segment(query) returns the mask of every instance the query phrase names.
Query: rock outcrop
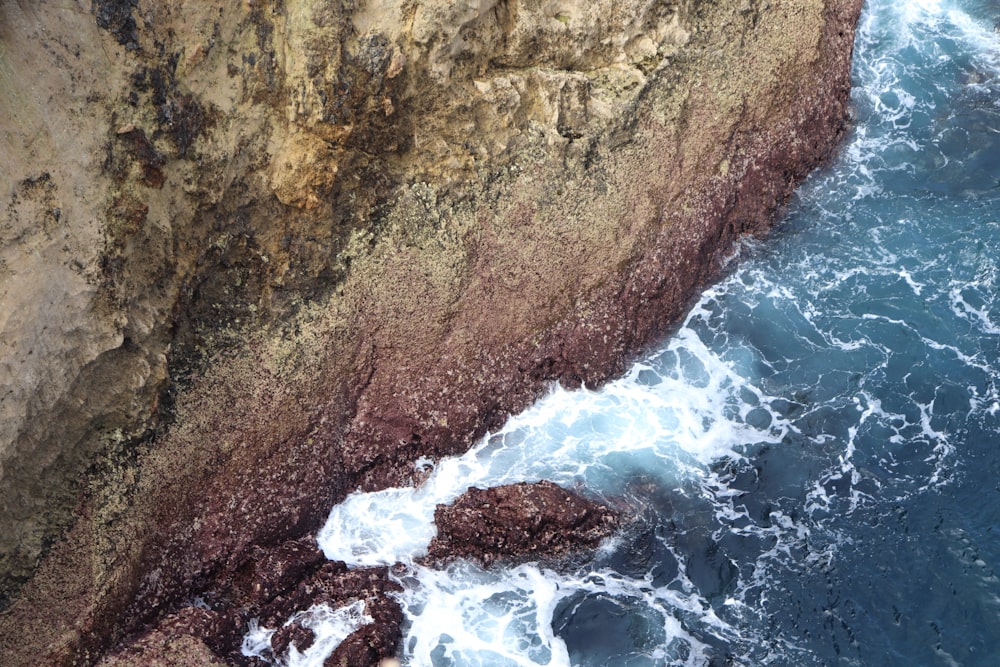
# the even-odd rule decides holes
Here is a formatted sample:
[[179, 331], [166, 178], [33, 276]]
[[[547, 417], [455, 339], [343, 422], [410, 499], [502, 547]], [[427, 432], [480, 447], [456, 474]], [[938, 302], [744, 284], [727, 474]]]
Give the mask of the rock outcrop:
[[555, 560], [596, 548], [602, 540], [610, 536], [618, 525], [618, 517], [610, 508], [566, 490], [550, 482], [543, 481], [536, 483], [523, 483], [483, 489], [471, 488], [451, 505], [439, 505], [434, 512], [437, 534], [428, 547], [427, 561], [440, 563], [459, 558], [476, 561], [487, 566], [497, 562], [513, 562]]
[[[227, 664], [253, 667], [287, 659], [290, 646], [304, 652], [315, 642], [315, 635], [301, 615], [309, 609], [323, 605], [330, 611], [357, 604], [367, 621], [347, 637], [327, 660], [330, 665], [377, 666], [382, 659], [394, 655], [401, 639], [402, 609], [392, 595], [401, 589], [391, 578], [386, 567], [349, 570], [342, 562], [327, 562], [315, 545], [315, 536], [307, 536], [270, 549], [257, 548], [240, 569], [228, 577], [217, 579], [195, 606], [189, 602], [160, 619], [154, 628], [137, 634], [99, 662], [100, 667], [122, 667], [126, 665], [161, 665]], [[275, 630], [260, 657], [243, 655], [242, 648], [244, 635], [251, 623]]]
[[351, 490], [412, 482], [414, 459], [458, 452], [533, 400], [551, 382], [594, 385], [622, 371], [629, 358], [669, 329], [700, 285], [716, 276], [742, 235], [764, 231], [800, 179], [829, 156], [846, 127], [850, 53], [860, 0], [624, 2], [273, 0], [106, 0], [28, 3], [0, 0], [0, 185], [5, 202], [0, 225], [0, 604], [0, 651], [5, 665], [94, 664], [125, 637], [154, 631], [194, 595], [225, 589], [258, 553], [316, 529], [331, 505]]

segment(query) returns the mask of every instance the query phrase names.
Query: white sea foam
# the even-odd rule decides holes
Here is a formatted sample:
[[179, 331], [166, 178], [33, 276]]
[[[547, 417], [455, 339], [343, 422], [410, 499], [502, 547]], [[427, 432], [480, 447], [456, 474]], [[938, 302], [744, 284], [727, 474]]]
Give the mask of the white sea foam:
[[356, 601], [335, 610], [325, 604], [316, 605], [303, 612], [298, 612], [286, 621], [285, 626], [297, 622], [303, 627], [313, 631], [316, 638], [313, 644], [304, 652], [300, 652], [294, 645], [289, 648], [286, 655], [276, 656], [272, 653], [271, 640], [277, 629], [260, 627], [256, 620], [251, 621], [249, 630], [243, 639], [242, 652], [244, 656], [261, 658], [281, 667], [322, 667], [325, 661], [348, 636], [365, 625], [372, 623], [373, 619], [366, 612], [366, 604], [362, 601]]
[[[687, 630], [685, 618], [693, 618], [721, 636], [738, 637], [736, 630], [695, 594], [678, 587], [655, 586], [650, 578], [632, 579], [612, 571], [599, 571], [570, 576], [525, 564], [506, 571], [486, 571], [468, 563], [457, 563], [442, 571], [416, 567], [409, 572], [415, 581], [402, 580], [406, 590], [400, 599], [412, 624], [404, 645], [404, 660], [414, 667], [449, 664], [473, 667], [501, 665], [570, 667], [570, 658], [566, 643], [552, 632], [557, 610], [564, 617], [573, 617], [586, 600], [609, 600], [644, 613], [649, 623], [649, 632], [631, 654], [617, 655], [618, 663], [704, 665], [708, 647]], [[728, 604], [739, 607], [740, 603], [732, 599]], [[649, 662], [636, 662], [644, 656]]]
[[440, 664], [442, 660], [469, 666], [502, 664], [519, 665], [569, 665], [569, 656], [564, 642], [553, 635], [552, 618], [555, 606], [564, 593], [555, 577], [534, 567], [526, 566], [498, 575], [480, 570], [468, 564], [458, 564], [444, 571], [415, 567], [410, 573], [418, 584], [408, 586], [401, 600], [410, 623], [403, 654], [413, 667]]

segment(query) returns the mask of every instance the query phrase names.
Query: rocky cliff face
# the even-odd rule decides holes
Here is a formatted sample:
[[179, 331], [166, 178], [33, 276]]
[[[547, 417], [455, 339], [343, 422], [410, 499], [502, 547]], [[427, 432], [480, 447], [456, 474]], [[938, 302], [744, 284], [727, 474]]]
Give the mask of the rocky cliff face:
[[347, 490], [415, 482], [412, 460], [461, 451], [556, 380], [571, 385], [600, 383], [670, 326], [698, 286], [715, 275], [741, 235], [763, 230], [798, 180], [829, 155], [845, 126], [850, 52], [860, 0], [558, 1], [106, 0], [28, 3], [0, 0], [0, 176], [0, 536], [0, 595], [11, 605], [0, 619], [4, 664], [91, 663], [125, 635], [151, 625], [193, 594], [217, 589], [245, 569], [255, 550], [311, 531]]

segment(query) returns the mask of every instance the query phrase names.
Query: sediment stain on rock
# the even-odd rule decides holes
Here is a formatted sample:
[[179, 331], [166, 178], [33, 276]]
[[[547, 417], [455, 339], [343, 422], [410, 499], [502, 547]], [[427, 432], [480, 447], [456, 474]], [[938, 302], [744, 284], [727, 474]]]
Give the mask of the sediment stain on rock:
[[667, 330], [700, 285], [716, 275], [741, 235], [762, 232], [800, 179], [830, 154], [846, 127], [850, 53], [859, 0], [691, 3], [634, 2], [549, 5], [512, 1], [479, 3], [191, 2], [138, 1], [61, 7], [0, 3], [0, 104], [4, 214], [0, 252], [0, 392], [0, 563], [10, 607], [0, 618], [0, 646], [7, 664], [91, 664], [134, 633], [154, 632], [196, 594], [226, 589], [258, 552], [316, 530], [331, 505], [351, 490], [414, 482], [412, 461], [461, 451], [555, 382], [594, 385], [621, 371], [629, 358]]

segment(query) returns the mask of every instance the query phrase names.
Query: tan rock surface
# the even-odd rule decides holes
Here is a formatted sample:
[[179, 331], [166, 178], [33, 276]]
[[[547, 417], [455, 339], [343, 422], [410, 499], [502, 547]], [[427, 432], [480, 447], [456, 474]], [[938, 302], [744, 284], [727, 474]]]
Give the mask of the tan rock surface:
[[[76, 499], [68, 484], [74, 476], [57, 471], [71, 466], [77, 474], [93, 449], [80, 431], [80, 424], [101, 418], [121, 422], [138, 416], [130, 404], [144, 399], [138, 391], [153, 374], [165, 375], [159, 359], [120, 354], [125, 326], [100, 288], [101, 217], [108, 181], [101, 169], [102, 146], [110, 125], [100, 101], [115, 96], [123, 83], [100, 76], [108, 67], [108, 55], [89, 46], [101, 40], [93, 18], [76, 11], [46, 13], [43, 26], [38, 7], [7, 2], [0, 4], [0, 185], [3, 200], [0, 224], [0, 490], [0, 571], [23, 579], [31, 570], [47, 536], [38, 526], [40, 515], [56, 511], [66, 520], [65, 508]], [[85, 401], [78, 385], [102, 379], [99, 367], [113, 360], [123, 370], [104, 385], [104, 392]]]
[[[413, 459], [459, 451], [558, 379], [569, 385], [604, 381], [666, 329], [743, 234], [762, 231], [800, 178], [829, 154], [845, 126], [849, 55], [859, 0], [796, 0], [700, 2], [401, 2], [129, 0], [32, 4], [0, 0], [0, 185], [5, 202], [0, 228], [0, 569], [8, 596], [47, 558], [0, 621], [0, 649], [7, 665], [92, 663], [129, 632], [145, 628], [178, 602], [241, 570], [255, 544], [273, 544], [313, 529], [347, 490], [410, 482]], [[72, 529], [48, 552], [79, 498]]]

